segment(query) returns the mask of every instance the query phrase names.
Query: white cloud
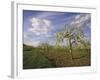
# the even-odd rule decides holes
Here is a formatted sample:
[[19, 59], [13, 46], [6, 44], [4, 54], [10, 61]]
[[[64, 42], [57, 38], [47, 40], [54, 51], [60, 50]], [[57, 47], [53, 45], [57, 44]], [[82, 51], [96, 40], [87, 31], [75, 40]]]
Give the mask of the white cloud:
[[79, 19], [81, 15], [77, 15], [76, 14], [75, 19]]
[[36, 35], [41, 35], [41, 34], [45, 35], [49, 33], [48, 32], [51, 30], [52, 24], [51, 26], [51, 21], [49, 20], [36, 18], [33, 17], [31, 20], [31, 25], [33, 26], [29, 28], [28, 31], [29, 31]]
[[82, 17], [81, 16], [80, 22], [87, 21], [90, 17], [90, 15], [88, 14], [86, 15]]
[[[27, 31], [24, 32], [24, 43], [28, 45], [30, 45], [36, 47], [38, 46], [41, 41], [37, 38], [40, 38], [42, 36], [46, 37], [50, 37], [51, 35], [50, 36], [49, 32], [52, 28], [51, 21], [46, 19], [41, 19], [33, 17], [32, 19], [31, 17], [30, 23], [31, 21], [31, 25], [32, 26], [28, 27]], [[36, 36], [36, 40], [35, 37], [31, 37], [34, 36]]]
[[81, 26], [87, 21], [90, 19], [90, 14], [80, 15], [82, 14], [75, 16], [75, 20], [74, 20], [69, 24], [72, 25], [79, 24], [77, 25]]

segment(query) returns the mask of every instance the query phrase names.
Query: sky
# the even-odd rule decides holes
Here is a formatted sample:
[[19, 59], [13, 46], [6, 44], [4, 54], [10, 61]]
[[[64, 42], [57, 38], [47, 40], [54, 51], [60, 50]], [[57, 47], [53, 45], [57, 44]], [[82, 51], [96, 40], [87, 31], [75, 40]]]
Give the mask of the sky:
[[23, 32], [24, 44], [31, 45], [35, 47], [39, 45], [41, 43], [49, 43], [51, 45], [55, 44], [55, 34], [58, 32], [63, 30], [65, 25], [70, 25], [77, 24], [81, 25], [82, 29], [83, 28], [85, 36], [88, 39], [90, 39], [91, 35], [91, 14], [89, 13], [83, 13], [63, 12], [47, 11], [41, 11], [27, 10], [23, 10]]

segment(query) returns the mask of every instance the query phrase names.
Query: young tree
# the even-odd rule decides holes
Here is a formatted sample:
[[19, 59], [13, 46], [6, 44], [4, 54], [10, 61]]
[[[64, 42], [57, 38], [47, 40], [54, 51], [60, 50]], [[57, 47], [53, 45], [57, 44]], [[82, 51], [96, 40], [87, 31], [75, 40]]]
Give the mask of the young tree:
[[[73, 56], [72, 53], [73, 49], [71, 48], [73, 48], [73, 44], [76, 44], [80, 42], [80, 43], [84, 43], [84, 34], [81, 26], [77, 25], [68, 25], [70, 26], [65, 25], [65, 28], [61, 31], [56, 34], [57, 41], [58, 43], [63, 42], [64, 39], [68, 40], [69, 46], [69, 51], [71, 55], [71, 56], [73, 60]], [[67, 46], [68, 46], [68, 45], [67, 44]]]

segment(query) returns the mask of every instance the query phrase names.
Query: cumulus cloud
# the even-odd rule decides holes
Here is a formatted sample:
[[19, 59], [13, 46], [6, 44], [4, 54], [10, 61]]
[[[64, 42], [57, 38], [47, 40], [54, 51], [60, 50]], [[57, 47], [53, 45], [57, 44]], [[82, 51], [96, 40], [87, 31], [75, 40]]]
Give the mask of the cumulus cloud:
[[51, 21], [49, 20], [36, 18], [33, 17], [30, 21], [31, 21], [31, 25], [33, 25], [27, 30], [29, 31], [36, 35], [45, 35], [51, 30], [52, 24], [51, 26]]
[[33, 17], [34, 18], [32, 18], [29, 20], [31, 24], [30, 28], [29, 26], [27, 30], [27, 31], [24, 32], [24, 43], [28, 45], [31, 45], [35, 47], [38, 46], [43, 38], [51, 37], [51, 34], [50, 36], [49, 32], [52, 28], [52, 25], [50, 20], [45, 19], [41, 19]]

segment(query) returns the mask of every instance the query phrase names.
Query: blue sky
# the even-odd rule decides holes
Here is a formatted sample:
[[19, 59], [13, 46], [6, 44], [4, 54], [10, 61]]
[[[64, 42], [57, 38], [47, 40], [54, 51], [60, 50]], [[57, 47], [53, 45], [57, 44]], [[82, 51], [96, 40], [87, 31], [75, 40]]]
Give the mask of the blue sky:
[[24, 44], [35, 46], [37, 46], [41, 43], [44, 43], [55, 44], [55, 34], [60, 31], [64, 28], [65, 24], [70, 25], [79, 23], [78, 24], [80, 25], [81, 23], [81, 27], [84, 29], [84, 33], [86, 37], [86, 38], [90, 39], [91, 35], [91, 14], [87, 13], [77, 13], [65, 12], [61, 12], [45, 11], [41, 11], [27, 10], [23, 10], [23, 23], [24, 39]]

